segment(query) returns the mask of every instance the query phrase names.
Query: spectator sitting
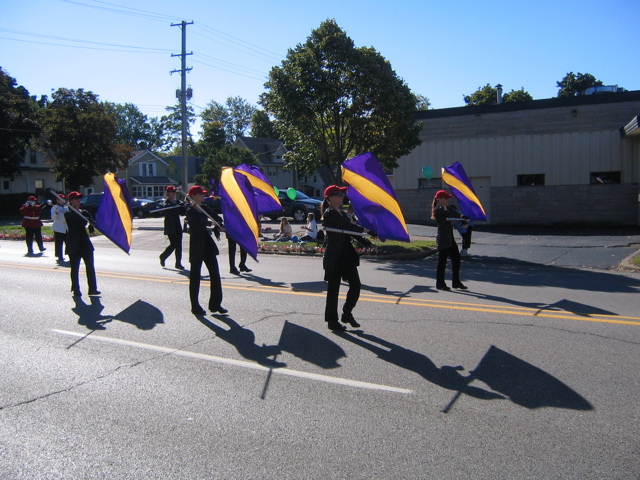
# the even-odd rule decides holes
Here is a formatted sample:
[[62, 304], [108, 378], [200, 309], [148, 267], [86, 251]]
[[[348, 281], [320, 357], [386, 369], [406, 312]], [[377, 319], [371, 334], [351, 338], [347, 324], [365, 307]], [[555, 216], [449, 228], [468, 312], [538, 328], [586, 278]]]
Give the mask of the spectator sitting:
[[315, 219], [315, 215], [313, 213], [309, 213], [307, 219], [307, 225], [300, 227], [308, 232], [300, 238], [300, 242], [307, 242], [316, 240], [318, 233], [317, 223]]
[[291, 240], [292, 234], [292, 228], [288, 221], [287, 217], [282, 217], [280, 225], [280, 229], [278, 233], [274, 236], [273, 240], [280, 242], [286, 242]]

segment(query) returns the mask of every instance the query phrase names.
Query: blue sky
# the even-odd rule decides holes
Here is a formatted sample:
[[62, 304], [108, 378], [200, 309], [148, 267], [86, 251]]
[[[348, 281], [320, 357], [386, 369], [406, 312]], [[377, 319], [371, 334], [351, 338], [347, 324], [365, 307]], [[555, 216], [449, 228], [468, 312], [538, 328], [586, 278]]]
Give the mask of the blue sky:
[[288, 49], [305, 42], [310, 33], [328, 18], [333, 18], [358, 46], [371, 46], [384, 56], [413, 92], [427, 96], [435, 109], [463, 106], [463, 96], [487, 84], [502, 84], [505, 92], [524, 88], [536, 99], [555, 97], [557, 93], [556, 83], [570, 71], [590, 73], [607, 84], [616, 84], [631, 90], [640, 90], [640, 64], [637, 51], [640, 40], [640, 2], [636, 0], [598, 1], [461, 1], [401, 0], [396, 2], [373, 0], [282, 1], [142, 0], [24, 0], [20, 1], [0, 0], [0, 66], [34, 95], [48, 94], [60, 87], [91, 90], [103, 100], [119, 103], [133, 103], [150, 116], [163, 116], [165, 106], [175, 104], [175, 91], [180, 85], [180, 74], [169, 72], [180, 68], [180, 58], [170, 56], [181, 51], [181, 28], [169, 26], [182, 20], [195, 22], [187, 27], [187, 67], [193, 68], [186, 78], [194, 93], [192, 101], [196, 114], [212, 100], [223, 102], [229, 96], [240, 96], [256, 105], [270, 68], [284, 60]]

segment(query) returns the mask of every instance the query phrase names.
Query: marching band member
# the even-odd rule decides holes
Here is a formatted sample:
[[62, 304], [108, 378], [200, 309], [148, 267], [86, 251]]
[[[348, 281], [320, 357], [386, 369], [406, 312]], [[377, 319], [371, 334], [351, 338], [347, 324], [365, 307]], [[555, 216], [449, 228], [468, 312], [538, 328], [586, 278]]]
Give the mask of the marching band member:
[[165, 266], [165, 262], [170, 255], [175, 251], [175, 268], [179, 270], [184, 270], [182, 263], [182, 244], [183, 232], [180, 215], [185, 215], [186, 211], [186, 205], [182, 202], [176, 199], [177, 189], [173, 186], [166, 186], [166, 192], [167, 198], [164, 200], [164, 204], [159, 208], [167, 210], [162, 212], [164, 215], [164, 234], [168, 237], [170, 244], [160, 255], [160, 263], [163, 268]]
[[67, 226], [64, 214], [69, 211], [69, 210], [66, 204], [65, 195], [61, 193], [56, 196], [57, 204], [53, 206], [51, 210], [52, 228], [54, 233], [55, 247], [55, 253], [58, 263], [62, 263], [65, 261], [64, 256], [64, 248], [66, 244]]
[[71, 291], [74, 297], [81, 296], [79, 281], [79, 272], [80, 260], [82, 259], [85, 265], [87, 279], [89, 290], [88, 295], [93, 296], [102, 294], [97, 289], [97, 285], [93, 254], [94, 248], [87, 232], [86, 226], [89, 220], [89, 233], [93, 232], [93, 225], [94, 220], [88, 212], [84, 210], [80, 210], [80, 204], [83, 194], [76, 191], [71, 191], [68, 195], [70, 210], [65, 213], [65, 219], [68, 227], [67, 240], [67, 252], [70, 258]]
[[[356, 305], [360, 294], [361, 284], [357, 268], [359, 264], [359, 257], [351, 242], [351, 235], [327, 230], [326, 239], [326, 248], [323, 258], [323, 267], [325, 271], [324, 281], [328, 281], [325, 311], [325, 319], [330, 330], [341, 331], [347, 328], [338, 322], [338, 298], [341, 279], [349, 283], [349, 288], [343, 310], [341, 321], [350, 325], [355, 328], [360, 327], [353, 316], [352, 311]], [[367, 234], [368, 230], [359, 225], [352, 223], [348, 216], [341, 209], [347, 187], [339, 187], [333, 184], [325, 189], [323, 202], [321, 208], [325, 227]]]
[[436, 238], [438, 253], [436, 289], [440, 290], [449, 291], [450, 289], [445, 282], [445, 274], [447, 258], [451, 256], [453, 279], [452, 286], [456, 289], [467, 289], [467, 287], [461, 283], [459, 276], [460, 264], [460, 255], [457, 244], [454, 237], [452, 224], [449, 218], [460, 218], [459, 212], [448, 205], [448, 201], [452, 196], [444, 190], [439, 190], [435, 195], [433, 200], [431, 214], [431, 219], [436, 220], [438, 228]]
[[[199, 304], [199, 294], [202, 262], [204, 262], [209, 273], [210, 281], [210, 295], [208, 307], [211, 312], [224, 314], [228, 311], [222, 307], [222, 289], [217, 256], [220, 253], [216, 244], [207, 228], [211, 223], [210, 219], [215, 220], [218, 224], [223, 225], [220, 217], [203, 204], [206, 193], [198, 184], [189, 189], [188, 195], [194, 202], [187, 210], [186, 215], [190, 231], [189, 253], [190, 269], [189, 289], [191, 306], [191, 312], [195, 315], [205, 315], [206, 311]], [[214, 232], [218, 241], [223, 227], [215, 226]]]
[[37, 205], [37, 198], [34, 196], [29, 196], [27, 201], [20, 209], [20, 214], [24, 216], [22, 223], [22, 225], [25, 229], [26, 237], [26, 242], [28, 250], [27, 255], [33, 255], [33, 241], [34, 237], [41, 253], [46, 250], [43, 244], [42, 236], [41, 232], [42, 222], [40, 219], [40, 215], [43, 207], [41, 205]]

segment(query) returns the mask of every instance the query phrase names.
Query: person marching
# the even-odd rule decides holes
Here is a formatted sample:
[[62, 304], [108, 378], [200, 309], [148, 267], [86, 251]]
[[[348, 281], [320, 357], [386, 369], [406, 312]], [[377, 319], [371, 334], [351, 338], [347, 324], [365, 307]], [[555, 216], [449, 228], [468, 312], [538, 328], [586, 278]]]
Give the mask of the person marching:
[[453, 277], [452, 287], [456, 289], [467, 289], [467, 287], [461, 283], [459, 276], [460, 264], [460, 254], [453, 233], [453, 227], [449, 218], [460, 218], [460, 214], [456, 209], [452, 208], [447, 203], [452, 196], [444, 190], [439, 190], [435, 195], [433, 200], [431, 214], [431, 219], [436, 220], [438, 229], [437, 230], [436, 240], [438, 252], [437, 277], [436, 284], [436, 289], [447, 291], [452, 290], [445, 284], [445, 277], [446, 263], [449, 256], [451, 257]]
[[[71, 208], [64, 214], [68, 229], [67, 234], [67, 250], [70, 260], [70, 264], [71, 290], [74, 297], [81, 296], [79, 281], [79, 272], [80, 260], [82, 259], [85, 265], [87, 279], [89, 290], [88, 295], [93, 296], [102, 294], [97, 289], [97, 284], [94, 263], [93, 246], [86, 228], [85, 227], [89, 221], [89, 234], [94, 231], [93, 225], [94, 221], [90, 214], [85, 210], [80, 210], [80, 204], [83, 194], [76, 191], [71, 191], [68, 195], [69, 204]], [[75, 213], [74, 209], [81, 214]]]
[[59, 264], [65, 262], [64, 255], [64, 248], [66, 244], [67, 226], [65, 215], [69, 210], [66, 204], [65, 195], [60, 192], [56, 198], [57, 204], [52, 207], [51, 209], [52, 229], [54, 233], [55, 249], [55, 255]]
[[[325, 311], [325, 319], [330, 330], [341, 331], [347, 328], [338, 322], [338, 298], [341, 279], [349, 283], [349, 288], [343, 310], [341, 321], [350, 325], [355, 328], [361, 327], [353, 316], [352, 311], [356, 305], [360, 294], [361, 284], [357, 268], [359, 264], [359, 257], [351, 242], [351, 235], [327, 230], [326, 239], [326, 248], [323, 258], [323, 267], [325, 271], [324, 280], [328, 282]], [[368, 230], [359, 225], [352, 223], [348, 216], [341, 209], [347, 187], [339, 187], [333, 184], [325, 189], [322, 206], [324, 227], [366, 234]]]
[[176, 195], [177, 189], [173, 186], [166, 186], [166, 193], [167, 197], [160, 208], [162, 209], [166, 208], [167, 210], [163, 211], [164, 217], [164, 235], [168, 236], [169, 246], [159, 255], [161, 267], [165, 267], [165, 262], [170, 255], [175, 252], [175, 268], [179, 270], [184, 270], [182, 263], [182, 248], [183, 230], [180, 215], [185, 215], [186, 211], [186, 205], [182, 202], [176, 199]]
[[227, 235], [228, 245], [228, 252], [230, 269], [230, 273], [236, 275], [240, 275], [240, 272], [251, 272], [252, 270], [246, 266], [247, 254], [246, 250], [240, 247], [240, 258], [239, 269], [235, 267], [235, 256], [237, 247], [237, 243], [229, 237]]
[[191, 312], [196, 315], [205, 315], [206, 311], [200, 306], [199, 295], [202, 262], [204, 262], [209, 273], [210, 288], [209, 309], [212, 313], [226, 313], [229, 311], [222, 307], [222, 289], [217, 256], [220, 253], [216, 244], [207, 228], [211, 223], [209, 216], [215, 220], [220, 226], [213, 229], [218, 241], [220, 237], [220, 231], [224, 230], [221, 218], [202, 203], [207, 193], [198, 184], [189, 189], [188, 196], [195, 202], [187, 209], [186, 216], [190, 231], [189, 254], [190, 267], [189, 288], [191, 307]]
[[22, 226], [25, 230], [25, 237], [28, 250], [27, 255], [33, 255], [33, 243], [34, 237], [41, 253], [47, 249], [44, 246], [41, 232], [41, 228], [43, 224], [40, 218], [43, 206], [36, 204], [37, 200], [36, 196], [29, 196], [27, 201], [20, 209], [20, 214], [24, 216], [22, 223]]

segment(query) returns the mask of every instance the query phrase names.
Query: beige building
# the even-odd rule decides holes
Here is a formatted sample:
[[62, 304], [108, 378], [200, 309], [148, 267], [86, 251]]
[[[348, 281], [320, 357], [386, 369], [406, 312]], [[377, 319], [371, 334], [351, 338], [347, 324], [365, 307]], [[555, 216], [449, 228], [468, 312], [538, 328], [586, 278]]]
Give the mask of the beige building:
[[[640, 177], [640, 130], [637, 123], [640, 110], [640, 91], [590, 95], [563, 99], [558, 98], [473, 107], [469, 106], [419, 112], [415, 119], [425, 124], [420, 136], [423, 143], [408, 155], [398, 160], [399, 166], [394, 173], [393, 184], [408, 223], [428, 223], [432, 199], [436, 190], [447, 187], [441, 181], [441, 168], [457, 161], [463, 165], [487, 213], [491, 224], [518, 224], [541, 225], [566, 224], [601, 224], [640, 225], [639, 191]], [[424, 166], [431, 166], [434, 173], [431, 181], [424, 178], [421, 171]]]

